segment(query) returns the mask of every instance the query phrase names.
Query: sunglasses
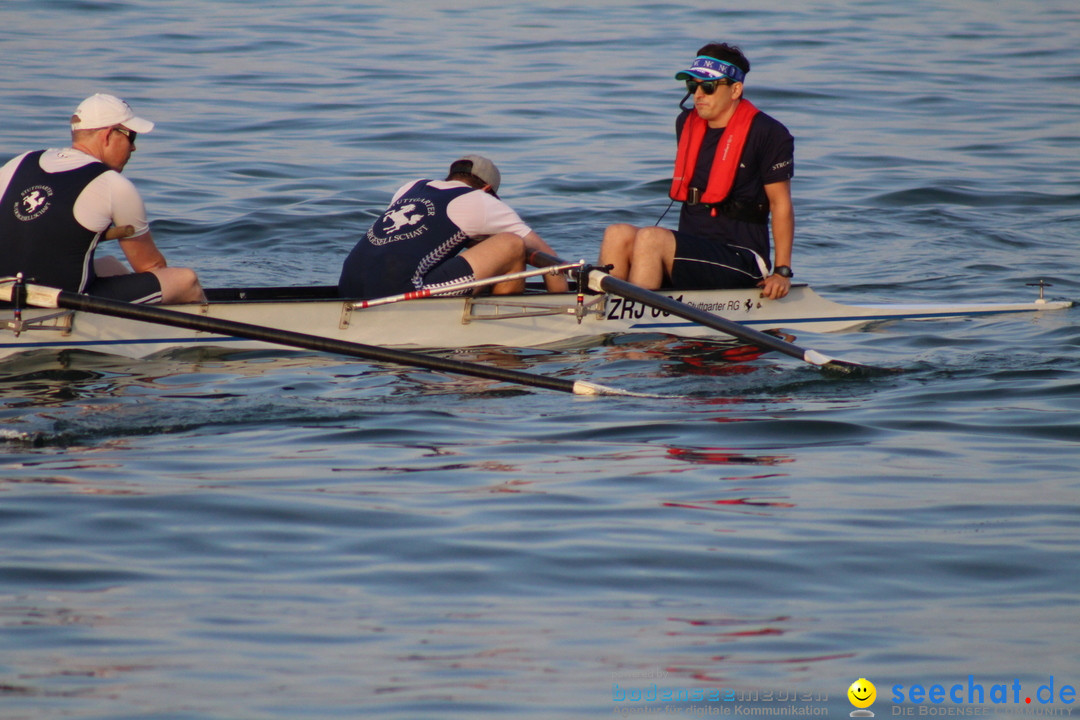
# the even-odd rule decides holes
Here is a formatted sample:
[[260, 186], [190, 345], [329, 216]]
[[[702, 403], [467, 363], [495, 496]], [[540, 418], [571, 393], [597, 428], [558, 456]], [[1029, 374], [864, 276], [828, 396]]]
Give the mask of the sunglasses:
[[732, 83], [726, 80], [718, 80], [700, 81], [692, 79], [685, 80], [687, 90], [691, 95], [695, 94], [699, 86], [706, 95], [713, 95], [718, 87], [731, 85]]
[[114, 127], [113, 130], [125, 136], [129, 141], [134, 148], [137, 135], [137, 132], [123, 127]]

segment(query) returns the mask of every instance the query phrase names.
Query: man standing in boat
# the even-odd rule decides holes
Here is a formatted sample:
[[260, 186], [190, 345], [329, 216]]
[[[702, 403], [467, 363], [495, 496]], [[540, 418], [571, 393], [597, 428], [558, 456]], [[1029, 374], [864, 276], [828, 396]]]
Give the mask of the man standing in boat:
[[[612, 266], [611, 274], [649, 289], [668, 287], [695, 289], [761, 287], [763, 296], [776, 299], [786, 296], [790, 288], [794, 217], [790, 186], [794, 171], [794, 140], [785, 126], [756, 108], [744, 95], [744, 80], [751, 64], [737, 47], [716, 43], [702, 47], [689, 67], [674, 76], [684, 82], [695, 103], [693, 109], [683, 109], [676, 122], [678, 147], [670, 198], [682, 203], [678, 231], [653, 226], [641, 228], [626, 224], [612, 224], [604, 232], [599, 264]], [[769, 224], [770, 218], [775, 261], [770, 265]]]
[[[143, 200], [131, 182], [120, 174], [135, 150], [136, 135], [151, 132], [155, 123], [135, 116], [128, 104], [112, 95], [96, 94], [81, 102], [71, 119], [72, 147], [29, 152], [10, 160], [0, 171], [0, 278], [22, 273], [25, 280], [70, 291], [130, 302], [196, 302], [205, 298], [195, 272], [189, 268], [169, 267], [152, 239]], [[134, 273], [113, 257], [94, 258], [96, 248], [101, 240], [117, 240]]]
[[[478, 155], [467, 155], [452, 163], [446, 180], [417, 180], [403, 185], [394, 195], [388, 208], [353, 248], [344, 263], [339, 282], [339, 292], [344, 298], [373, 299], [426, 288], [430, 289], [524, 271], [527, 253], [538, 250], [553, 255], [551, 248], [505, 203], [497, 197], [502, 174], [489, 159]], [[521, 292], [524, 288], [524, 279], [496, 283], [491, 291], [497, 295]], [[564, 277], [544, 275], [545, 286], [552, 292], [567, 291]]]

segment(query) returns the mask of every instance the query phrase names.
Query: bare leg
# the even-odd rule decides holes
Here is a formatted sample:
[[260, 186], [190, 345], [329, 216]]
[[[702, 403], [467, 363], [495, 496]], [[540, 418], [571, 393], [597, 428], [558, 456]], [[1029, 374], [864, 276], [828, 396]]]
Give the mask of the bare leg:
[[177, 267], [166, 267], [155, 269], [151, 271], [157, 276], [162, 288], [162, 302], [166, 304], [196, 302], [204, 302], [206, 298], [195, 272], [189, 268]]
[[630, 271], [635, 238], [638, 232], [638, 228], [628, 224], [613, 224], [606, 228], [603, 237], [599, 260], [599, 264], [604, 266], [611, 265], [610, 275], [622, 279], [628, 279]]
[[630, 263], [629, 281], [642, 287], [654, 290], [661, 287], [665, 279], [670, 277], [674, 259], [676, 244], [674, 233], [668, 229], [655, 226], [649, 226], [639, 230], [635, 238]]
[[674, 260], [676, 241], [672, 231], [656, 226], [640, 228], [626, 224], [614, 224], [605, 229], [599, 261], [600, 265], [611, 265], [610, 275], [650, 289], [657, 289], [661, 287], [665, 279], [670, 277]]
[[112, 256], [101, 256], [94, 259], [94, 272], [97, 277], [107, 277], [128, 274], [132, 271], [123, 262]]
[[[194, 271], [188, 268], [165, 267], [150, 271], [156, 275], [162, 288], [163, 303], [205, 302], [205, 296]], [[131, 274], [132, 270], [117, 258], [110, 256], [95, 257], [94, 264], [94, 272], [97, 277], [107, 277]]]
[[[525, 270], [525, 244], [522, 238], [512, 233], [504, 232], [490, 237], [462, 252], [461, 256], [470, 264], [477, 279], [482, 279], [504, 274], [519, 272]], [[504, 281], [493, 286], [492, 290], [493, 294], [511, 294], [523, 292], [525, 287], [525, 279], [521, 279]]]

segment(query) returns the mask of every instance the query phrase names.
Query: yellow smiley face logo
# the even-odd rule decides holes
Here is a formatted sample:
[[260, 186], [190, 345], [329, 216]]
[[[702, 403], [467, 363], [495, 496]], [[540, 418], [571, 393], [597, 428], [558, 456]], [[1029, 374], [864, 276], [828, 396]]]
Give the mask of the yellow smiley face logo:
[[857, 708], [866, 708], [873, 704], [876, 698], [876, 688], [872, 683], [864, 678], [860, 678], [851, 685], [848, 690], [848, 697], [853, 706]]

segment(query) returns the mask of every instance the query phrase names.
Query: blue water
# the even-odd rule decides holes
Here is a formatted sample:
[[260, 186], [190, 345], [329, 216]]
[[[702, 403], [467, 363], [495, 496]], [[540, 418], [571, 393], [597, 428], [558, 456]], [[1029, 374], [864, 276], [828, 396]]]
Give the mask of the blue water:
[[[705, 350], [650, 336], [559, 351], [457, 351], [452, 357], [677, 396], [682, 399], [586, 398], [303, 353], [178, 352], [135, 363], [86, 353], [36, 354], [0, 365], [0, 717], [197, 719], [698, 716], [793, 709], [846, 718], [848, 685], [862, 677], [877, 685], [876, 716], [969, 710], [995, 715], [1073, 708], [1065, 688], [1080, 686], [1080, 499], [1080, 326], [1074, 310], [1037, 315], [887, 324], [844, 334], [799, 336], [798, 342], [846, 359], [904, 368], [902, 375], [840, 379], [779, 355], [727, 365]], [[1, 155], [66, 142], [66, 115], [90, 92], [116, 92], [157, 123], [125, 170], [145, 194], [157, 240], [172, 264], [195, 266], [208, 286], [331, 283], [354, 240], [402, 181], [440, 173], [459, 153], [484, 152], [500, 163], [507, 200], [564, 256], [593, 258], [608, 222], [652, 223], [664, 212], [678, 87], [671, 76], [709, 39], [738, 42], [754, 62], [746, 92], [796, 135], [796, 274], [827, 296], [850, 303], [1029, 300], [1041, 278], [1053, 297], [1079, 298], [1080, 8], [1073, 0], [752, 3], [742, 8], [628, 0], [574, 3], [44, 0], [0, 10]], [[963, 702], [897, 702], [935, 685], [960, 691]], [[991, 702], [993, 686], [1009, 687], [1007, 702]]]

